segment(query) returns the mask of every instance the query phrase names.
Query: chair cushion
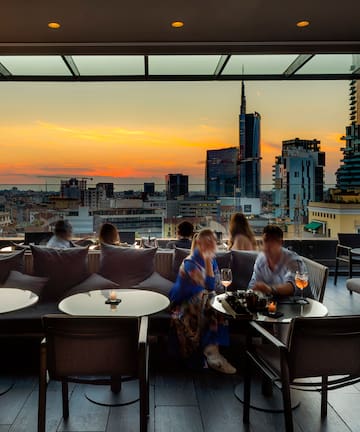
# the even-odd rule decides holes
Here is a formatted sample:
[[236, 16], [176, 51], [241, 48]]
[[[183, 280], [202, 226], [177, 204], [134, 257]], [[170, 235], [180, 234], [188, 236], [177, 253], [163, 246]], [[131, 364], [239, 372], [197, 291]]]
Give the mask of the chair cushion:
[[14, 253], [10, 255], [1, 255], [0, 258], [0, 285], [1, 285], [5, 282], [9, 275], [12, 270], [20, 271], [20, 273], [23, 269], [24, 265], [23, 261], [23, 257], [26, 250], [22, 250], [22, 251]]
[[359, 293], [360, 293], [360, 278], [351, 278], [346, 281], [346, 287], [349, 291], [353, 291]]
[[254, 264], [257, 257], [257, 252], [249, 251], [244, 251], [232, 250], [232, 269], [233, 279], [232, 288], [236, 290], [246, 289], [250, 281], [253, 271]]
[[[173, 259], [173, 266], [172, 264], [173, 275], [172, 277], [175, 282], [177, 275], [179, 271], [180, 266], [185, 258], [192, 252], [187, 249], [175, 248]], [[216, 259], [219, 269], [226, 268], [230, 268], [232, 260], [232, 254], [229, 250], [225, 252], [216, 252]]]
[[168, 296], [169, 293], [173, 285], [173, 282], [163, 277], [158, 273], [154, 272], [152, 275], [140, 283], [134, 286], [133, 288], [140, 289], [148, 290], [157, 292], [166, 296]]
[[135, 286], [151, 276], [154, 271], [156, 248], [138, 249], [126, 248], [102, 244], [101, 249], [100, 267], [99, 272], [102, 276], [118, 284], [120, 288], [127, 288]]
[[40, 300], [44, 302], [55, 302], [64, 297], [69, 290], [80, 283], [85, 280], [88, 275], [88, 267], [87, 263], [88, 253], [88, 248], [83, 248], [79, 247], [66, 249], [56, 249], [32, 245], [31, 248], [33, 256], [34, 275], [46, 277], [49, 279], [40, 296]]
[[25, 290], [30, 290], [36, 294], [40, 297], [42, 291], [44, 287], [48, 281], [48, 277], [41, 277], [24, 274], [14, 270], [12, 270], [9, 275], [9, 276], [2, 286], [8, 288], [17, 288]]
[[89, 277], [79, 284], [75, 286], [69, 291], [66, 294], [67, 297], [75, 294], [82, 293], [90, 291], [97, 290], [116, 289], [120, 287], [117, 284], [110, 280], [105, 278], [97, 273], [92, 273]]

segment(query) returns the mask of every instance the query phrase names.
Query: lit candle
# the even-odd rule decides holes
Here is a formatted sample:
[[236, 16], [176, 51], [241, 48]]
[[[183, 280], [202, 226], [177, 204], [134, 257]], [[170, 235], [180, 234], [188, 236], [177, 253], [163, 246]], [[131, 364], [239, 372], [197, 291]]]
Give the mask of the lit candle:
[[268, 312], [271, 313], [275, 313], [276, 311], [276, 303], [274, 302], [270, 302], [268, 306]]
[[117, 295], [116, 291], [112, 290], [110, 292], [110, 297], [109, 295], [110, 300], [115, 300], [117, 299]]

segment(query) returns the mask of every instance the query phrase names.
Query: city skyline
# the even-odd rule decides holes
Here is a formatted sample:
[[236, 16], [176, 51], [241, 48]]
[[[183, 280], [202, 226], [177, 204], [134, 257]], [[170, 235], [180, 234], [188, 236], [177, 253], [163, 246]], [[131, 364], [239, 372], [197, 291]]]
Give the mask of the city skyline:
[[[112, 181], [116, 183], [139, 184], [148, 181], [165, 184], [165, 174], [180, 172], [190, 176], [189, 184], [204, 188], [206, 150], [238, 146], [238, 119], [241, 97], [241, 82], [190, 83], [3, 83], [1, 87], [2, 97], [0, 102], [2, 111], [0, 125], [2, 156], [0, 164], [0, 184], [26, 184], [51, 182], [52, 176], [69, 177], [73, 175], [94, 177], [94, 181]], [[343, 135], [348, 124], [348, 81], [309, 81], [305, 82], [247, 82], [248, 112], [259, 111], [262, 115], [262, 187], [267, 190], [272, 187], [272, 166], [284, 140], [298, 137], [302, 139], [320, 139], [322, 148], [327, 154], [326, 185], [335, 184], [335, 173], [340, 163], [342, 143], [339, 138]]]

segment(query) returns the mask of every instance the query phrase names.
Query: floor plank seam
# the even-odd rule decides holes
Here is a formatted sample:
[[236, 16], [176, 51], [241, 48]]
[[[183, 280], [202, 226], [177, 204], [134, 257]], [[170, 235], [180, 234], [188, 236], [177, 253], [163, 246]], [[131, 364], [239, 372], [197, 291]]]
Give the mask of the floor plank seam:
[[205, 424], [202, 413], [199, 396], [198, 391], [197, 380], [192, 377], [193, 384], [195, 392], [196, 402], [197, 400], [197, 405], [200, 415], [201, 422], [203, 431], [205, 431]]

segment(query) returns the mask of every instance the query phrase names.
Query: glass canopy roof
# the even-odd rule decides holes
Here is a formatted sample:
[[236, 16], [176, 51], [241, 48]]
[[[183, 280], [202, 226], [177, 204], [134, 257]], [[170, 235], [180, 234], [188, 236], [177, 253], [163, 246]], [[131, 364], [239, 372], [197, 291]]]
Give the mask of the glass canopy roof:
[[161, 80], [165, 81], [184, 80], [279, 80], [284, 79], [288, 80], [321, 79], [360, 79], [360, 54], [282, 54], [255, 54], [238, 55], [224, 54], [222, 55], [75, 55], [32, 55], [8, 55], [0, 56], [0, 80], [30, 81], [34, 80], [45, 81], [96, 81], [121, 80], [125, 81], [142, 80]]

